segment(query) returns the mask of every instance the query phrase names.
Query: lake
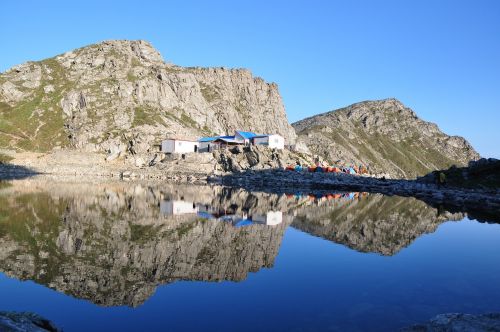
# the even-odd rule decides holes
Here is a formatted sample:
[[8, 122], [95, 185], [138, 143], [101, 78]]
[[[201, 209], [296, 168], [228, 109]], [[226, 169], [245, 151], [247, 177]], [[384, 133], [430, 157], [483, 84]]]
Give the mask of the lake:
[[35, 311], [66, 331], [96, 331], [107, 330], [130, 331], [318, 331], [392, 331], [427, 320], [438, 314], [453, 312], [480, 313], [500, 311], [500, 225], [469, 220], [466, 215], [432, 207], [417, 199], [356, 192], [338, 192], [315, 196], [303, 192], [280, 195], [224, 187], [142, 183], [74, 181], [58, 182], [37, 177], [0, 183], [0, 311]]

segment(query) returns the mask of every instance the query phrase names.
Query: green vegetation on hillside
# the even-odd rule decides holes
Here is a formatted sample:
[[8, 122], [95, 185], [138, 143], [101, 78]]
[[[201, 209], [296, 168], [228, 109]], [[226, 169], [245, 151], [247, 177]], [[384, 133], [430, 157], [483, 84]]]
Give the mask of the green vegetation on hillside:
[[[496, 189], [500, 188], [500, 160], [496, 160], [477, 164], [469, 167], [452, 167], [443, 171], [446, 175], [446, 179], [447, 185], [464, 188], [485, 188]], [[438, 172], [432, 172], [433, 176]]]
[[199, 129], [197, 128], [199, 127], [197, 123], [197, 122], [192, 119], [186, 112], [186, 111], [178, 107], [174, 107], [174, 108], [164, 113], [165, 116], [170, 119], [181, 124], [186, 127]]
[[210, 103], [219, 98], [220, 98], [220, 95], [218, 91], [213, 87], [209, 85], [202, 83], [200, 83], [200, 86], [201, 92], [203, 96], [208, 103]]
[[[24, 150], [39, 151], [43, 152], [51, 150], [55, 146], [65, 147], [69, 145], [69, 140], [65, 131], [60, 102], [64, 93], [70, 89], [71, 85], [65, 78], [63, 69], [59, 63], [53, 58], [33, 64], [42, 66], [43, 73], [45, 65], [50, 70], [50, 74], [42, 73], [42, 77], [41, 83], [38, 88], [33, 90], [29, 97], [12, 106], [5, 103], [0, 103], [0, 147], [14, 147]], [[43, 88], [47, 85], [53, 85], [54, 91], [46, 93]], [[48, 80], [48, 74], [53, 79]], [[23, 88], [18, 87], [20, 91]]]
[[158, 124], [165, 125], [164, 121], [163, 120], [158, 112], [153, 110], [146, 107], [136, 107], [134, 110], [134, 116], [132, 124], [132, 127], [135, 127], [145, 125], [153, 125], [153, 126]]
[[[417, 138], [411, 136], [403, 140], [399, 141], [394, 140], [387, 136], [376, 132], [371, 134], [358, 127], [351, 129], [345, 129], [337, 127], [327, 132], [323, 132], [324, 126], [315, 126], [304, 131], [300, 134], [305, 136], [311, 133], [317, 133], [321, 132], [327, 139], [334, 143], [340, 149], [348, 151], [364, 164], [375, 166], [380, 169], [384, 169], [389, 164], [401, 169], [408, 175], [413, 177], [426, 174], [432, 170], [446, 167], [453, 164], [453, 161], [433, 148], [431, 143], [419, 142]], [[334, 148], [326, 146], [320, 146], [315, 142], [311, 140], [311, 150], [318, 154], [325, 155], [330, 163], [334, 164], [338, 160], [332, 160], [329, 156], [329, 150]]]
[[380, 157], [375, 155], [374, 151], [378, 152], [385, 161], [390, 161], [404, 170], [413, 170], [413, 174], [424, 174], [433, 170], [422, 164], [419, 160], [428, 164], [432, 164], [438, 167], [449, 164], [453, 162], [433, 149], [425, 149], [420, 145], [410, 139], [397, 142], [381, 134], [377, 133], [370, 135], [360, 129], [356, 129], [352, 134], [357, 138], [353, 139], [349, 138], [349, 132], [340, 128], [337, 128], [328, 134], [329, 138], [337, 144], [354, 153], [356, 157], [367, 162], [375, 163], [380, 163]]
[[4, 154], [0, 153], [0, 164], [5, 164], [11, 161], [13, 158]]
[[337, 162], [345, 165], [354, 164], [365, 164], [373, 174], [386, 174], [393, 177], [413, 178], [424, 175], [433, 170], [446, 168], [452, 165], [465, 165], [471, 160], [475, 160], [480, 157], [470, 144], [461, 137], [449, 136], [439, 130], [437, 125], [420, 119], [414, 112], [395, 98], [361, 102], [339, 109], [311, 117], [297, 122], [291, 125], [296, 129], [300, 141], [307, 144], [311, 152], [324, 158], [331, 162]]

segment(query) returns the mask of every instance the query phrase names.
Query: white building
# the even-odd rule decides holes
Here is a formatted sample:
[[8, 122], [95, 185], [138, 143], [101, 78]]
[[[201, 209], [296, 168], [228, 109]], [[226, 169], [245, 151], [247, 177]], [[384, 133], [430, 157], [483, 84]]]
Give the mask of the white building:
[[223, 136], [203, 137], [198, 140], [198, 152], [210, 152], [216, 149], [233, 145], [243, 145], [247, 146], [251, 144], [268, 146], [269, 148], [284, 149], [285, 143], [285, 138], [277, 134], [272, 134], [268, 135], [264, 134], [256, 134], [252, 132], [236, 131], [234, 136]]
[[196, 214], [198, 211], [197, 205], [192, 202], [185, 201], [181, 200], [164, 200], [160, 202], [160, 210], [163, 215], [175, 215], [192, 214]]
[[194, 140], [174, 138], [170, 138], [163, 141], [161, 145], [161, 151], [165, 153], [183, 153], [198, 152], [198, 141]]
[[257, 223], [263, 224], [271, 226], [277, 225], [281, 223], [283, 219], [283, 215], [281, 211], [269, 211], [264, 215], [254, 215], [252, 216], [252, 220]]
[[277, 134], [273, 134], [271, 135], [267, 135], [257, 136], [252, 139], [254, 145], [264, 145], [270, 147], [268, 148], [284, 149], [284, 145], [285, 141], [283, 137]]

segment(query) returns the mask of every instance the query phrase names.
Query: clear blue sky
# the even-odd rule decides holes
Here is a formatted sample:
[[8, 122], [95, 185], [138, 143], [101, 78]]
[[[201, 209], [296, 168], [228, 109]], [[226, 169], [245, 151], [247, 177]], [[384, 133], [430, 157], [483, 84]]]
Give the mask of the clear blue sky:
[[447, 133], [466, 137], [483, 156], [500, 158], [500, 5], [500, 1], [447, 1], [443, 0], [413, 1], [270, 1], [85, 1], [71, 1], [0, 1], [0, 72], [28, 60], [39, 60], [85, 45], [108, 39], [144, 39], [150, 41], [162, 54], [167, 61], [186, 66], [217, 66], [250, 68], [256, 76], [278, 83], [291, 122], [363, 100], [396, 97], [413, 109], [425, 120], [435, 122]]

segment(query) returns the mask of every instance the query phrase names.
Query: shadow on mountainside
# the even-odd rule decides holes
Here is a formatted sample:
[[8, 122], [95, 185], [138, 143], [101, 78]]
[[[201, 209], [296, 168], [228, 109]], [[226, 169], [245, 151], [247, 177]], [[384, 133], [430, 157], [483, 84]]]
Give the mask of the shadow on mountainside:
[[0, 180], [8, 180], [23, 179], [31, 177], [39, 174], [41, 174], [27, 167], [23, 166], [9, 164], [0, 162]]
[[338, 191], [350, 191], [376, 193], [392, 196], [414, 197], [443, 212], [447, 211], [455, 213], [466, 213], [472, 219], [482, 222], [500, 223], [500, 200], [499, 189], [494, 187], [473, 187], [471, 180], [468, 187], [461, 187], [457, 185], [438, 185], [431, 181], [376, 178], [340, 173], [305, 172], [287, 171], [279, 169], [269, 169], [267, 170], [252, 170], [244, 172], [227, 174], [216, 177], [209, 178], [209, 182], [217, 182], [227, 186], [240, 187], [250, 191], [259, 191], [271, 193], [298, 194], [309, 194], [319, 196]]

